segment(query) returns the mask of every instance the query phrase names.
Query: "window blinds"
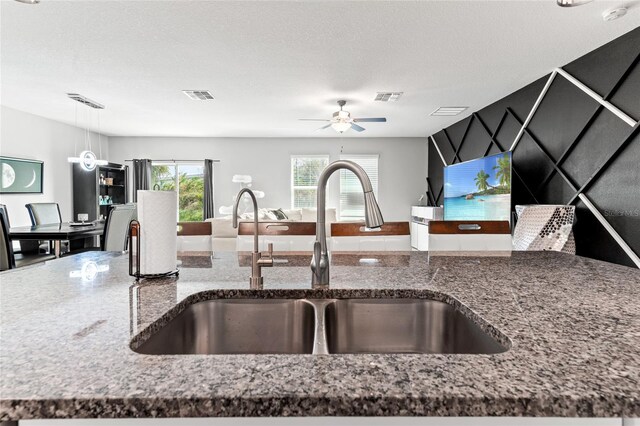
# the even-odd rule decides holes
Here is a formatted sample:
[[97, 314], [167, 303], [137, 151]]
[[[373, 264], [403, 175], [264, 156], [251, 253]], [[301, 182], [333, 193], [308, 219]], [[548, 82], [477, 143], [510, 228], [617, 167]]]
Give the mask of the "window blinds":
[[[340, 220], [355, 220], [364, 219], [364, 198], [361, 184], [357, 177], [350, 171], [341, 168], [340, 173]], [[352, 161], [362, 167], [369, 177], [376, 197], [378, 200], [378, 167], [379, 155], [343, 155], [340, 159]]]
[[317, 198], [316, 196], [318, 179], [321, 173], [330, 161], [328, 156], [291, 156], [291, 200], [292, 208], [311, 208], [316, 207]]

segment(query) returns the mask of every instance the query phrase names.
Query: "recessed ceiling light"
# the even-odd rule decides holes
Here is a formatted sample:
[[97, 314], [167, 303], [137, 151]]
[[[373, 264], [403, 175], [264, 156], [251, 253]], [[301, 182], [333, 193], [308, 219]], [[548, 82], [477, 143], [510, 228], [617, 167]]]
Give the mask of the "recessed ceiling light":
[[182, 92], [191, 99], [194, 100], [200, 101], [213, 100], [214, 98], [212, 94], [207, 90], [183, 90]]
[[584, 4], [589, 3], [594, 0], [557, 0], [557, 5], [563, 7], [572, 7], [579, 6]]
[[67, 96], [72, 99], [90, 107], [96, 109], [105, 109], [104, 105], [103, 105], [84, 96], [76, 93], [67, 93]]
[[40, 0], [14, 0], [21, 3], [30, 4], [36, 4], [40, 3]]
[[398, 101], [401, 96], [402, 96], [403, 92], [377, 92], [376, 96], [374, 100], [374, 101], [387, 102], [393, 102]]
[[439, 107], [429, 115], [434, 116], [454, 116], [458, 115], [467, 109], [469, 108], [467, 107]]

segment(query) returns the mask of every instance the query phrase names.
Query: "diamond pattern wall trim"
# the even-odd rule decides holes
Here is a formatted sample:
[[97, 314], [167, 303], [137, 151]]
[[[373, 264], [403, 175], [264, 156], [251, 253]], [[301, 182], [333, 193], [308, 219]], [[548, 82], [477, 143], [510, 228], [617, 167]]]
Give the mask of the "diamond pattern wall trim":
[[[484, 156], [488, 155], [493, 147], [502, 152], [507, 150], [496, 138], [507, 119], [515, 121], [520, 129], [508, 150], [515, 151], [526, 136], [540, 152], [552, 168], [538, 184], [533, 188], [524, 181], [515, 164], [512, 169], [515, 183], [521, 185], [535, 203], [539, 203], [538, 198], [555, 176], [560, 176], [573, 193], [567, 204], [573, 205], [580, 200], [591, 212], [628, 256], [635, 265], [640, 269], [640, 258], [612, 226], [585, 193], [598, 179], [624, 150], [640, 133], [640, 123], [609, 101], [623, 84], [640, 61], [640, 53], [630, 64], [615, 85], [605, 96], [601, 96], [562, 68], [555, 69], [550, 75], [525, 120], [523, 122], [510, 107], [506, 108], [495, 129], [492, 132], [476, 112], [471, 115], [458, 146], [452, 142], [447, 129], [443, 129], [444, 141], [439, 142], [449, 144], [448, 150], [453, 150], [452, 164], [463, 161], [459, 154], [467, 138], [468, 132], [475, 120], [491, 140], [484, 152]], [[558, 76], [564, 78], [599, 104], [575, 138], [558, 157], [554, 158], [528, 127], [553, 83]], [[631, 127], [631, 131], [596, 168], [586, 181], [580, 185], [563, 169], [563, 164], [583, 138], [598, 117], [605, 109]], [[444, 166], [448, 165], [435, 137], [431, 135], [428, 139], [435, 147]], [[430, 189], [438, 203], [443, 196], [443, 187]]]

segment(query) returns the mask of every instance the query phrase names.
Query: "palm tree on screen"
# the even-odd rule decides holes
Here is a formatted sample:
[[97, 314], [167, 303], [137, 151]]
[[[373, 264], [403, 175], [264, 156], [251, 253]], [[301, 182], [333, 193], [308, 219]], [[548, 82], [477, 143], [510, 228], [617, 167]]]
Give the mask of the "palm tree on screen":
[[510, 160], [508, 154], [504, 154], [503, 158], [498, 158], [497, 165], [493, 167], [493, 170], [496, 170], [496, 179], [498, 177], [499, 185], [509, 189], [510, 185], [511, 177], [511, 167]]
[[484, 170], [480, 170], [474, 179], [477, 188], [481, 192], [489, 188], [488, 180], [490, 176]]

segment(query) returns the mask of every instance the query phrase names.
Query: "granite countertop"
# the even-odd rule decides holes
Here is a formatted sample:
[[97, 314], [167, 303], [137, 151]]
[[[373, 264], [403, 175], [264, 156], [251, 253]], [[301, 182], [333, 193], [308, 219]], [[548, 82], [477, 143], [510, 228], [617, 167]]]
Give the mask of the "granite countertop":
[[[0, 421], [39, 418], [357, 415], [422, 416], [575, 416], [640, 417], [640, 270], [560, 253], [544, 252], [515, 253], [510, 257], [430, 257], [425, 252], [334, 255], [329, 290], [311, 290], [308, 259], [295, 258], [264, 270], [264, 290], [248, 290], [249, 267], [234, 253], [221, 253], [214, 256], [183, 256], [180, 277], [136, 283], [127, 274], [127, 257], [98, 251], [55, 260], [42, 265], [0, 273]], [[150, 327], [165, 322], [189, 302], [211, 298], [250, 297], [445, 297], [462, 304], [510, 339], [510, 350], [496, 355], [181, 355], [167, 356], [139, 355], [130, 349], [131, 342], [144, 338]]]

